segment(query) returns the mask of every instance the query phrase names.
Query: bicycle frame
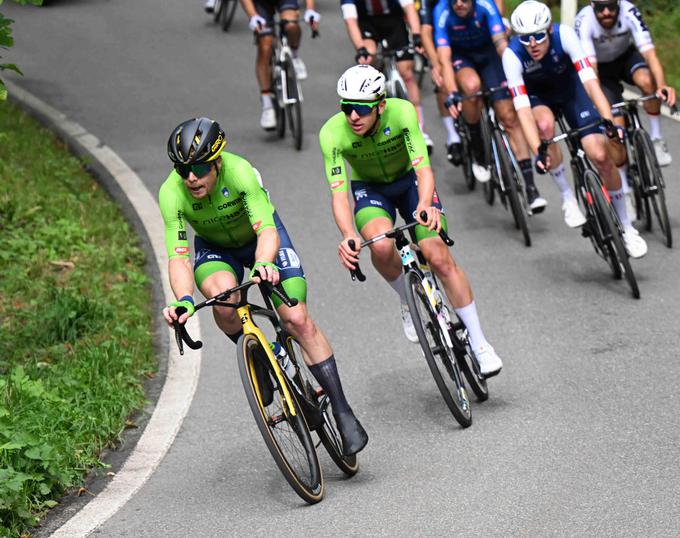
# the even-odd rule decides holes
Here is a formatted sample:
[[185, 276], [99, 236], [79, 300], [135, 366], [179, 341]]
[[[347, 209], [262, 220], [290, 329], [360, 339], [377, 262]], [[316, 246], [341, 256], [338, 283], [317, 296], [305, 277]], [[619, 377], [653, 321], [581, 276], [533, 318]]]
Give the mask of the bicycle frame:
[[285, 26], [291, 22], [283, 19], [276, 22], [278, 32], [274, 40], [272, 56], [273, 66], [272, 77], [274, 81], [279, 80], [281, 91], [279, 106], [283, 108], [285, 105], [292, 104], [296, 102], [303, 102], [303, 96], [299, 82], [297, 82], [297, 97], [290, 98], [289, 93], [287, 77], [281, 75], [281, 67], [285, 62], [286, 58], [292, 58], [292, 50], [289, 45]]
[[383, 69], [386, 79], [386, 87], [388, 96], [393, 97], [398, 97], [398, 86], [400, 86], [403, 93], [407, 98], [408, 94], [405, 83], [398, 70], [395, 59], [395, 52], [388, 48], [386, 40], [382, 40], [381, 47], [380, 58], [382, 61]]

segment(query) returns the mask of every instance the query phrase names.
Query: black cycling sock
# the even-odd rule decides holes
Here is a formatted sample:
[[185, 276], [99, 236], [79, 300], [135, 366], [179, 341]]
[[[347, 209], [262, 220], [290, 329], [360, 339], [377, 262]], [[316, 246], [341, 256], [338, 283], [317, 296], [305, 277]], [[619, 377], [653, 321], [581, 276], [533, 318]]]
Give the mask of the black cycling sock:
[[236, 344], [238, 343], [238, 339], [239, 339], [242, 334], [243, 336], [243, 330], [241, 329], [238, 333], [232, 334], [225, 333], [227, 337], [231, 340]]
[[328, 359], [320, 363], [308, 366], [311, 372], [319, 383], [328, 397], [333, 408], [334, 415], [352, 411], [344, 395], [335, 360], [334, 355], [331, 355]]
[[531, 187], [535, 188], [534, 178], [533, 173], [533, 168], [532, 161], [529, 159], [519, 160], [518, 163], [523, 175], [526, 187]]
[[468, 126], [472, 143], [472, 147], [474, 158], [477, 163], [481, 164], [484, 159], [484, 147], [482, 139], [481, 128], [481, 122], [473, 124], [471, 122]]

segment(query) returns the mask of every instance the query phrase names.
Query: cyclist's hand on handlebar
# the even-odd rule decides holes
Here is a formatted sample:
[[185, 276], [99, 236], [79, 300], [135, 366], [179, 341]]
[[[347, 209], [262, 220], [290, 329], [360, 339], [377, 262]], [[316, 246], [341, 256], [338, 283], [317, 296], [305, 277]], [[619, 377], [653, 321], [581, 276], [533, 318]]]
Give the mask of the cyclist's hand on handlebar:
[[423, 47], [421, 34], [414, 33], [412, 36], [413, 45], [415, 50], [418, 54], [423, 55], [424, 53], [424, 49]]
[[[427, 227], [429, 231], [436, 230], [438, 233], [441, 229], [441, 213], [438, 208], [423, 204], [418, 204], [415, 217], [419, 223]], [[421, 213], [426, 213], [427, 219], [423, 220]]]
[[317, 30], [321, 19], [321, 15], [316, 11], [312, 9], [306, 9], [304, 13], [304, 20], [307, 24], [311, 26], [313, 30]]
[[541, 145], [534, 160], [534, 168], [538, 174], [545, 174], [549, 172], [550, 168], [551, 160], [549, 155], [547, 151], [547, 147]]
[[357, 53], [355, 56], [355, 61], [360, 64], [369, 64], [373, 61], [373, 57], [365, 47], [361, 47], [357, 49]]
[[190, 296], [185, 296], [167, 306], [163, 309], [162, 314], [169, 326], [173, 327], [173, 321], [179, 321], [180, 324], [184, 324], [193, 314], [195, 312], [193, 298]]
[[266, 20], [259, 15], [253, 15], [249, 21], [249, 27], [251, 31], [259, 33], [266, 27]]
[[274, 263], [257, 261], [251, 270], [249, 277], [258, 284], [263, 280], [268, 282], [275, 286], [279, 283], [280, 279], [279, 269]]
[[446, 100], [445, 99], [444, 105], [448, 110], [454, 119], [457, 119], [462, 109], [462, 99], [461, 94], [457, 91], [455, 91], [450, 93]]
[[[339, 245], [338, 250], [338, 255], [343, 266], [348, 269], [356, 269], [356, 265], [359, 260], [359, 245], [361, 245], [361, 238], [357, 236], [351, 236], [343, 239]], [[355, 249], [350, 248], [349, 243], [350, 239], [354, 241]]]
[[603, 119], [602, 122], [606, 135], [609, 139], [618, 141], [619, 143], [623, 143], [625, 139], [625, 131], [622, 127], [615, 124], [609, 119]]
[[658, 97], [670, 107], [673, 107], [676, 103], [676, 93], [673, 87], [665, 85], [658, 89], [656, 93], [657, 93]]

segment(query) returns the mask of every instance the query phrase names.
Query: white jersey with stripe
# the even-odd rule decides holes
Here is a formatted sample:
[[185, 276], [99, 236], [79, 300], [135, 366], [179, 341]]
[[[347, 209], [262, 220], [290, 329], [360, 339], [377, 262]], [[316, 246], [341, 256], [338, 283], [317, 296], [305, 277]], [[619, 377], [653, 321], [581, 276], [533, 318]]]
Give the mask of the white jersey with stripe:
[[588, 5], [579, 12], [575, 21], [575, 28], [583, 48], [591, 61], [604, 63], [614, 61], [624, 53], [633, 43], [642, 54], [654, 47], [651, 35], [638, 8], [627, 0], [621, 0], [617, 21], [611, 29], [604, 29], [598, 21], [592, 6]]

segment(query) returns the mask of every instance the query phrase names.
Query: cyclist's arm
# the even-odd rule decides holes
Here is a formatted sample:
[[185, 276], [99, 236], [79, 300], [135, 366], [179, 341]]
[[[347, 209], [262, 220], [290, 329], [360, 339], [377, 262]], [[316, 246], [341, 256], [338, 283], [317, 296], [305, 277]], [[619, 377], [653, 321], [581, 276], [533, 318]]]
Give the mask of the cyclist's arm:
[[666, 90], [668, 94], [668, 105], [673, 106], [676, 101], [675, 90], [667, 84], [663, 68], [654, 48], [652, 48], [643, 53], [642, 54], [649, 67], [652, 74], [658, 90]]
[[490, 2], [486, 0], [481, 0], [478, 3], [478, 9], [483, 9], [486, 13], [486, 23], [493, 43], [500, 57], [503, 53], [508, 44], [505, 27], [504, 23], [502, 19], [502, 15], [496, 3]]
[[239, 0], [241, 4], [242, 7], [246, 13], [249, 19], [254, 16], [258, 14], [256, 8], [255, 8], [253, 0]]
[[433, 29], [434, 35], [434, 43], [436, 47], [437, 58], [440, 65], [444, 88], [449, 93], [458, 91], [452, 64], [452, 52], [447, 30], [447, 25], [449, 10], [446, 2], [439, 2], [435, 8], [433, 18], [434, 25]]
[[450, 46], [438, 46], [436, 50], [441, 68], [441, 73], [444, 87], [449, 94], [458, 91], [452, 64], [452, 52]]
[[588, 57], [581, 46], [580, 42], [576, 33], [572, 28], [565, 25], [559, 25], [560, 36], [564, 50], [569, 56], [588, 95], [595, 106], [599, 113], [604, 119], [613, 120], [613, 117], [610, 105], [600, 86], [597, 76], [590, 63]]
[[335, 141], [335, 135], [331, 132], [335, 126], [332, 119], [320, 131], [319, 138], [327, 180], [332, 194], [332, 209], [334, 218], [343, 238], [356, 236], [353, 223], [353, 217], [348, 198], [348, 177], [341, 147]]
[[426, 208], [431, 206], [435, 189], [435, 181], [433, 172], [431, 167], [428, 165], [416, 170], [419, 202], [419, 206]]
[[579, 40], [582, 50], [587, 57], [593, 69], [596, 69], [597, 57], [593, 37], [593, 32], [592, 19], [594, 16], [592, 13], [592, 7], [586, 6], [577, 16], [574, 23], [574, 28]]
[[266, 228], [258, 234], [255, 254], [254, 258], [255, 262], [262, 262], [273, 263], [277, 256], [280, 244], [280, 239], [276, 228]]
[[502, 0], [494, 0], [494, 2], [501, 16], [503, 16], [504, 10], [504, 1]]
[[433, 39], [434, 34], [432, 25], [428, 24], [421, 24], [421, 30], [422, 42], [426, 57], [427, 57], [433, 69], [439, 68], [439, 61]]
[[357, 50], [363, 46], [363, 39], [358, 22], [358, 14], [356, 6], [353, 0], [341, 0], [341, 7], [346, 28], [349, 38], [353, 45]]
[[517, 113], [523, 133], [533, 153], [537, 154], [541, 141], [539, 131], [531, 109], [531, 105], [523, 77], [523, 67], [521, 62], [512, 49], [507, 47], [502, 57], [503, 67], [511, 94], [513, 98], [513, 103]]
[[413, 0], [400, 0], [400, 3], [404, 12], [407, 23], [410, 29], [412, 34], [421, 34], [421, 29], [420, 20], [417, 12], [414, 5]]

